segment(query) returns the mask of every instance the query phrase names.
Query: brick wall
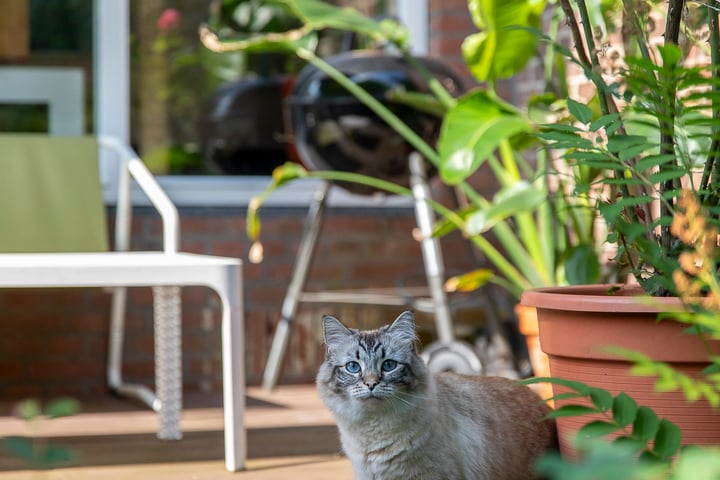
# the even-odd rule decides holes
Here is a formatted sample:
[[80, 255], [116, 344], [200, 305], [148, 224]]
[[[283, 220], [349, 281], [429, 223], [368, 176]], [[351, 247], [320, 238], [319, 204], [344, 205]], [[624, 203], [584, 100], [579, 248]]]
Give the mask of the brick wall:
[[454, 68], [456, 72], [463, 77], [468, 85], [476, 83], [468, 70], [461, 52], [461, 43], [468, 34], [477, 31], [468, 12], [468, 0], [428, 0], [429, 40], [429, 55], [438, 56]]
[[[81, 395], [105, 391], [109, 295], [101, 290], [34, 290], [0, 291], [0, 398], [18, 398], [30, 395]], [[423, 268], [419, 245], [409, 233], [415, 225], [412, 209], [380, 210], [329, 210], [309, 279], [308, 289], [319, 290], [340, 288], [389, 287], [423, 284]], [[305, 214], [305, 209], [271, 209], [263, 209], [263, 238], [265, 245], [265, 260], [261, 265], [244, 264], [245, 335], [248, 381], [252, 385], [259, 382], [292, 268]], [[183, 360], [185, 388], [191, 390], [219, 390], [221, 382], [220, 334], [218, 300], [209, 290], [194, 287], [183, 289]], [[321, 315], [327, 312], [354, 319], [357, 326], [370, 327], [392, 320], [398, 311], [388, 308], [327, 305], [302, 305], [280, 382], [307, 382], [312, 380], [322, 353], [319, 326]], [[182, 247], [185, 251], [245, 257], [249, 246], [245, 237], [244, 211], [236, 209], [181, 209]], [[152, 350], [152, 299], [150, 289], [131, 289], [125, 353], [124, 375], [127, 380], [151, 384], [153, 377]], [[430, 52], [448, 61], [467, 79], [471, 78], [464, 65], [459, 47], [466, 34], [475, 30], [468, 14], [466, 0], [430, 0]], [[133, 249], [156, 249], [160, 247], [160, 221], [153, 212], [141, 210], [135, 214], [133, 226]], [[447, 273], [460, 273], [474, 266], [474, 260], [465, 241], [456, 234], [442, 241]], [[488, 171], [481, 171], [471, 181], [490, 195], [495, 187]], [[427, 331], [432, 335], [433, 325], [425, 318]], [[523, 79], [512, 88], [523, 92]], [[447, 192], [437, 192], [439, 198], [448, 198]]]
[[[85, 395], [104, 391], [110, 294], [100, 289], [0, 290], [0, 398], [13, 399], [33, 395]], [[370, 210], [329, 210], [308, 279], [307, 290], [424, 285], [424, 274], [419, 245], [410, 234], [415, 224], [412, 209]], [[254, 385], [260, 381], [269, 346], [292, 269], [305, 215], [305, 209], [269, 209], [263, 211], [263, 238], [267, 253], [264, 262], [258, 265], [245, 263], [243, 273], [246, 323], [245, 330], [248, 382]], [[185, 287], [183, 291], [183, 363], [185, 388], [191, 390], [219, 390], [221, 383], [220, 327], [219, 302], [213, 291], [199, 287]], [[373, 326], [393, 319], [398, 309], [305, 304], [301, 307], [281, 382], [312, 382], [322, 352], [318, 321], [325, 312], [352, 319], [362, 326]], [[181, 209], [182, 250], [246, 258], [248, 246], [242, 209]], [[125, 380], [153, 384], [152, 293], [148, 288], [131, 288], [126, 331], [124, 374]], [[133, 249], [159, 248], [160, 223], [154, 211], [141, 209], [133, 215]], [[448, 272], [459, 272], [471, 267], [473, 259], [464, 240], [455, 235], [443, 241]]]

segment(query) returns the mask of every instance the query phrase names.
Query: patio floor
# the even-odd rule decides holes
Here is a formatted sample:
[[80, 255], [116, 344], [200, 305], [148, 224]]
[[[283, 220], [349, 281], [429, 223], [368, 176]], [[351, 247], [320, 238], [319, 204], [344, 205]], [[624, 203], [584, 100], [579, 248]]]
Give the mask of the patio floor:
[[[352, 471], [348, 460], [341, 456], [338, 435], [331, 416], [323, 406], [313, 386], [284, 386], [271, 393], [255, 388], [248, 388], [246, 418], [248, 433], [248, 458], [246, 470], [235, 474], [224, 471], [221, 397], [217, 394], [186, 394], [182, 423], [185, 438], [180, 441], [160, 441], [155, 438], [156, 419], [154, 414], [130, 400], [109, 396], [91, 401], [82, 400], [83, 412], [75, 416], [51, 420], [31, 427], [37, 434], [47, 438], [50, 443], [72, 448], [78, 456], [65, 467], [39, 472], [30, 470], [19, 460], [0, 449], [0, 479], [26, 480], [147, 479], [190, 479], [199, 480], [232, 479], [283, 480], [294, 479], [353, 479]], [[12, 406], [0, 403], [0, 436], [29, 435], [28, 424], [11, 416]]]

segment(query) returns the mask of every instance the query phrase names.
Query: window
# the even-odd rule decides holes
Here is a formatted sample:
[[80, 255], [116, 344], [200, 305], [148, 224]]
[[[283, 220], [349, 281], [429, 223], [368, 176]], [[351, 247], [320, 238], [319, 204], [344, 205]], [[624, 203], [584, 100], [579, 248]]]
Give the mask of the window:
[[[293, 54], [231, 52], [219, 54], [208, 51], [198, 40], [198, 26], [210, 18], [238, 31], [282, 31], [297, 27], [297, 21], [278, 8], [251, 1], [224, 2], [201, 0], [186, 0], [170, 2], [153, 2], [130, 0], [131, 82], [131, 130], [132, 142], [152, 171], [157, 174], [184, 175], [269, 175], [273, 169], [293, 157], [283, 113], [283, 99], [289, 93], [294, 77], [304, 65]], [[332, 0], [337, 4], [352, 5], [369, 15], [386, 15], [395, 9], [395, 2], [372, 0]], [[347, 49], [346, 39], [341, 35], [325, 35], [318, 49], [325, 56]]]
[[[238, 54], [211, 54], [198, 43], [197, 26], [208, 18], [208, 9], [223, 2], [203, 0], [180, 0], [153, 2], [138, 0], [3, 0], [0, 6], [0, 130], [25, 129], [67, 134], [89, 133], [110, 134], [130, 142], [153, 171], [160, 176], [160, 182], [178, 205], [201, 206], [243, 206], [267, 184], [267, 175], [274, 166], [285, 161], [287, 152], [282, 142], [269, 143], [278, 138], [264, 128], [248, 135], [239, 155], [243, 161], [233, 164], [232, 155], [220, 148], [240, 136], [233, 131], [222, 132], [223, 127], [258, 128], [246, 119], [215, 122], [212, 102], [221, 103], [224, 91], [246, 78], [250, 82], [283, 74], [292, 61], [266, 56], [249, 60]], [[364, 7], [376, 7], [403, 17], [410, 12], [418, 28], [409, 27], [426, 36], [427, 22], [415, 14], [426, 9], [426, 2], [415, 0], [336, 0]], [[318, 186], [311, 182], [298, 182], [271, 198], [267, 204], [305, 205]], [[114, 198], [114, 173], [103, 164], [101, 168], [108, 201]], [[281, 123], [277, 106], [265, 109], [261, 102], [252, 117], [273, 112], [268, 122]], [[354, 204], [349, 195], [333, 191], [330, 201], [339, 204]], [[285, 87], [281, 79], [275, 78], [272, 85], [259, 85], [258, 92]], [[64, 120], [58, 124], [52, 114], [62, 110]], [[26, 75], [18, 79], [11, 74], [21, 69]], [[251, 91], [250, 98], [257, 101], [262, 96]], [[266, 95], [271, 100], [278, 101], [275, 95]], [[229, 157], [223, 166], [223, 155]]]
[[49, 132], [55, 134], [77, 135], [92, 131], [92, 88], [93, 72], [91, 23], [86, 20], [92, 18], [93, 0], [8, 0], [0, 3], [0, 100], [0, 132]]

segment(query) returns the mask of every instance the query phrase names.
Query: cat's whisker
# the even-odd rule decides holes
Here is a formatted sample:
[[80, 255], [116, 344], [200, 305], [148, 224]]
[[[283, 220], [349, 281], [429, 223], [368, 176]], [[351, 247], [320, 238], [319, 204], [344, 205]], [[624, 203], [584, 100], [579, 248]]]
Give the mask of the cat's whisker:
[[395, 399], [404, 403], [410, 406], [414, 403], [409, 400], [413, 400], [421, 397], [414, 395], [410, 395], [400, 392], [396, 392], [391, 398]]

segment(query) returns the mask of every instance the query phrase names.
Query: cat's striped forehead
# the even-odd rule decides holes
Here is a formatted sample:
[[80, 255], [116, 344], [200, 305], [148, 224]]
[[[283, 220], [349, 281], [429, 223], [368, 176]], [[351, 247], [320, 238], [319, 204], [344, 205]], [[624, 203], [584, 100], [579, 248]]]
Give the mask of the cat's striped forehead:
[[364, 331], [346, 327], [337, 318], [330, 316], [325, 316], [323, 320], [324, 336], [328, 355], [339, 360], [343, 357], [354, 357], [358, 360], [361, 355], [369, 359], [373, 357], [384, 357], [388, 355], [394, 356], [398, 355], [405, 356], [413, 355], [417, 351], [413, 316], [411, 312], [403, 312], [392, 325], [384, 326], [376, 330]]
[[386, 350], [382, 336], [378, 331], [374, 331], [370, 332], [359, 332], [357, 344], [358, 348], [356, 355], [359, 359], [362, 350], [367, 356], [378, 356], [385, 357], [386, 353]]

